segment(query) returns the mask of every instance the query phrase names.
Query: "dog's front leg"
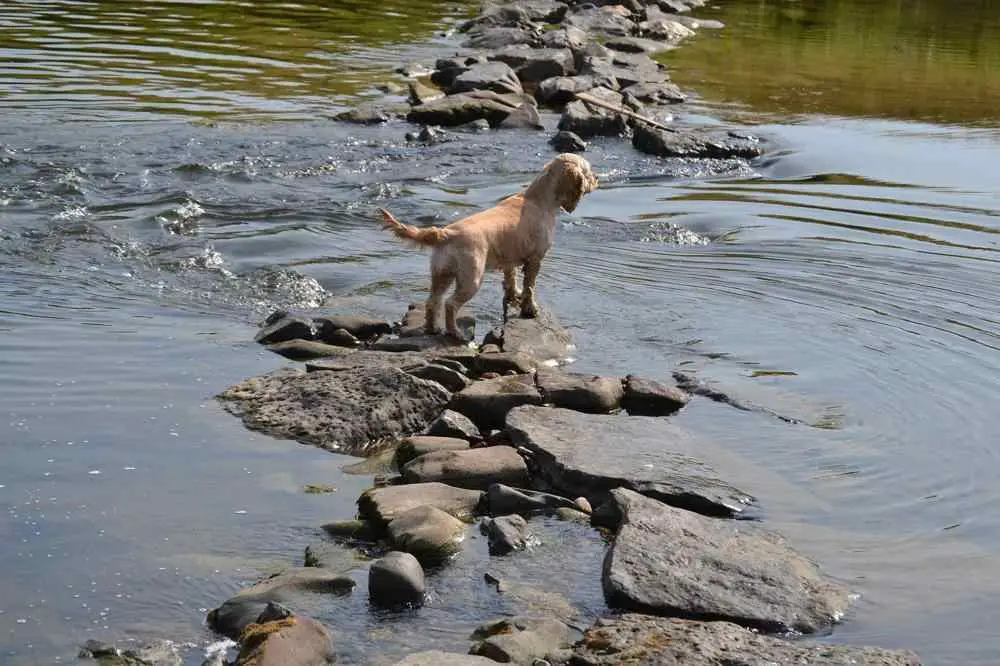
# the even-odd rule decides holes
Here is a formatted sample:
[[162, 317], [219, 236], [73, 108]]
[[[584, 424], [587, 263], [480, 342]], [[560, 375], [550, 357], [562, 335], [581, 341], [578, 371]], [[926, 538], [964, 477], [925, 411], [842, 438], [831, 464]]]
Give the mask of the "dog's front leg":
[[521, 301], [522, 295], [517, 289], [516, 282], [516, 266], [504, 267], [503, 286], [503, 314], [506, 319], [508, 307], [519, 305]]
[[523, 292], [521, 296], [521, 316], [524, 318], [535, 318], [538, 314], [539, 307], [535, 298], [535, 284], [541, 265], [541, 259], [530, 261], [524, 264], [524, 275]]

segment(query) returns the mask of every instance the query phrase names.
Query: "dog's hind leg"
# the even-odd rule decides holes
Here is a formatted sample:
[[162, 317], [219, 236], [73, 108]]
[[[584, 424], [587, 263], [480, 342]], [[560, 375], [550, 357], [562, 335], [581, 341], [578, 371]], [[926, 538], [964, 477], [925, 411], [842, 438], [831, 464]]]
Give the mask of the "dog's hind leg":
[[431, 293], [426, 302], [425, 307], [425, 332], [432, 335], [437, 334], [440, 330], [437, 325], [437, 314], [441, 308], [441, 304], [445, 294], [455, 280], [454, 276], [448, 273], [438, 273], [432, 272], [431, 281]]
[[464, 336], [457, 326], [457, 318], [459, 310], [470, 300], [474, 297], [481, 287], [485, 266], [477, 266], [475, 271], [465, 271], [456, 278], [456, 288], [454, 292], [447, 300], [445, 304], [445, 316], [447, 333], [456, 339], [465, 340]]
[[535, 284], [541, 265], [541, 259], [527, 261], [524, 265], [524, 273], [523, 290], [521, 300], [521, 316], [524, 318], [535, 318], [538, 314], [539, 307], [535, 298]]
[[515, 306], [519, 304], [521, 299], [522, 294], [517, 290], [516, 281], [516, 267], [513, 266], [504, 268], [503, 285], [503, 315], [506, 320], [507, 311], [510, 306]]

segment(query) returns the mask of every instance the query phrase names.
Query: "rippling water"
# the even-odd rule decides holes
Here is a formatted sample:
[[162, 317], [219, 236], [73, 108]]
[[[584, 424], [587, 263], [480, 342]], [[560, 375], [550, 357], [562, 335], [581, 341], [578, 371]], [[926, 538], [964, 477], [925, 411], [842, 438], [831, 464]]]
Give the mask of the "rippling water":
[[[353, 514], [354, 500], [371, 479], [339, 471], [351, 459], [246, 432], [210, 398], [233, 382], [284, 364], [250, 343], [256, 322], [275, 306], [327, 307], [393, 317], [426, 292], [426, 258], [381, 234], [370, 213], [380, 204], [418, 223], [445, 222], [519, 188], [550, 156], [539, 135], [516, 133], [462, 134], [439, 146], [409, 145], [402, 122], [369, 129], [314, 118], [388, 80], [397, 61], [435, 53], [452, 43], [433, 33], [468, 5], [379, 3], [377, 22], [366, 4], [145, 3], [21, 2], [0, 7], [0, 111], [0, 508], [0, 661], [17, 665], [69, 661], [86, 637], [170, 637], [202, 646], [213, 638], [202, 627], [203, 614], [252, 577], [301, 560], [303, 546], [321, 540], [318, 524]], [[740, 117], [769, 139], [770, 154], [753, 167], [653, 161], [615, 140], [598, 141], [588, 154], [603, 182], [561, 226], [539, 288], [577, 338], [580, 370], [665, 377], [681, 369], [763, 408], [751, 413], [697, 400], [677, 418], [738, 457], [728, 475], [760, 497], [762, 516], [863, 596], [831, 640], [913, 647], [930, 663], [990, 664], [1000, 646], [992, 626], [1000, 561], [1000, 493], [996, 488], [1000, 327], [998, 236], [1000, 232], [1000, 133], [985, 113], [976, 123], [931, 125], [889, 112], [880, 120], [765, 109], [757, 116], [752, 101], [710, 96], [680, 113], [685, 122]], [[461, 560], [438, 580], [438, 597], [417, 617], [368, 616], [361, 596], [324, 607], [343, 661], [377, 663], [416, 644], [463, 648], [468, 628], [507, 607], [478, 584], [486, 559], [475, 540]], [[577, 550], [572, 526], [549, 525], [539, 554], [501, 572], [567, 598], [584, 621], [601, 611], [596, 538]], [[484, 328], [494, 323], [501, 294], [495, 278], [470, 307]], [[567, 566], [556, 582], [544, 569], [553, 549]], [[333, 484], [333, 495], [304, 495], [305, 483]], [[690, 49], [715, 48], [703, 38]]]

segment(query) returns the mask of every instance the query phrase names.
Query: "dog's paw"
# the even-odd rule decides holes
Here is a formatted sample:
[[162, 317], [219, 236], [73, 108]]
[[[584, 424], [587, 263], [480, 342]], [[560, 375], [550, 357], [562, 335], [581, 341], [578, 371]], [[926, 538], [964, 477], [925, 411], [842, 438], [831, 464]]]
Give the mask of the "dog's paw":
[[530, 319], [537, 318], [539, 310], [538, 304], [533, 301], [528, 301], [530, 302], [523, 303], [521, 309], [521, 317]]

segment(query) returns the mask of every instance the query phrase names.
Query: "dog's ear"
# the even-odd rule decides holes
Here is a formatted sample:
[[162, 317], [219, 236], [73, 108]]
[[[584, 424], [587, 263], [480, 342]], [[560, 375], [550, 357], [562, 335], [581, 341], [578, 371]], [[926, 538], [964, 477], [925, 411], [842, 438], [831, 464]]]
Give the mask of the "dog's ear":
[[584, 195], [593, 189], [589, 175], [577, 164], [567, 163], [562, 171], [558, 186], [558, 197], [560, 206], [567, 212], [573, 212]]

